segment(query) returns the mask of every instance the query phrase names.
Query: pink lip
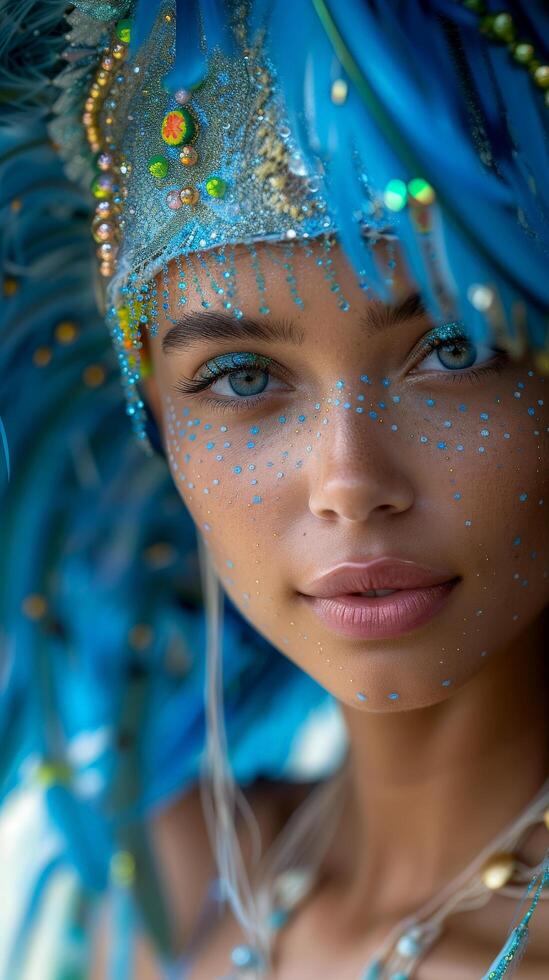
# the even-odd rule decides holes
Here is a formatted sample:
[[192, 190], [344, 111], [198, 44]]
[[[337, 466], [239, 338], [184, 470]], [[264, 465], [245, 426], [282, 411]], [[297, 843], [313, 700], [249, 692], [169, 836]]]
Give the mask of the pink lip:
[[[344, 635], [373, 639], [402, 635], [425, 624], [443, 608], [459, 578], [450, 572], [432, 569], [409, 560], [382, 558], [366, 563], [344, 563], [308, 584], [303, 591], [304, 597], [315, 613], [331, 628]], [[395, 589], [399, 591], [385, 597], [364, 597], [351, 594], [371, 590]]]

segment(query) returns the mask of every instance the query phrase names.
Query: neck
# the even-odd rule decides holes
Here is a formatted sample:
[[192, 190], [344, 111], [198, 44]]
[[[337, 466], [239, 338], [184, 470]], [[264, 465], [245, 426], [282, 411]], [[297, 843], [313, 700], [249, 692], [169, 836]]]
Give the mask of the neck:
[[431, 707], [388, 715], [363, 712], [342, 706], [349, 737], [349, 790], [338, 834], [329, 855], [329, 870], [345, 880], [345, 892], [349, 899], [349, 916], [354, 908], [360, 918], [374, 894], [379, 907], [403, 916], [420, 905], [451, 880], [527, 806], [549, 774], [549, 741], [547, 731], [549, 688], [544, 655], [544, 621], [538, 620], [512, 645], [494, 655], [477, 676], [447, 700]]

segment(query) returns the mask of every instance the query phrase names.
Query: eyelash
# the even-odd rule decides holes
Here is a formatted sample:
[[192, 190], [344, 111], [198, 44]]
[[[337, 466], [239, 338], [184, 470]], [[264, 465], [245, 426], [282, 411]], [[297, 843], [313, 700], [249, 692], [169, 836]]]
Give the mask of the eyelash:
[[[250, 352], [249, 359], [239, 367], [219, 369], [208, 378], [189, 379], [183, 376], [174, 387], [181, 395], [197, 394], [211, 387], [215, 382], [240, 370], [244, 367], [253, 370], [270, 370], [277, 362], [262, 355], [255, 355]], [[484, 375], [491, 372], [501, 372], [506, 356], [505, 351], [493, 347], [495, 356], [490, 362], [478, 368], [472, 367], [468, 369], [434, 373], [449, 375], [452, 383], [463, 383], [464, 381], [479, 382]], [[233, 399], [208, 397], [204, 399], [209, 406], [221, 412], [231, 412], [253, 408], [265, 400], [265, 395], [260, 393], [254, 396], [237, 396]], [[426, 339], [417, 353], [423, 355], [414, 363], [418, 365], [444, 343], [445, 339], [435, 335]], [[465, 333], [450, 338], [458, 344], [469, 339]], [[282, 367], [278, 366], [281, 373], [284, 373]], [[209, 363], [216, 361], [214, 357]]]

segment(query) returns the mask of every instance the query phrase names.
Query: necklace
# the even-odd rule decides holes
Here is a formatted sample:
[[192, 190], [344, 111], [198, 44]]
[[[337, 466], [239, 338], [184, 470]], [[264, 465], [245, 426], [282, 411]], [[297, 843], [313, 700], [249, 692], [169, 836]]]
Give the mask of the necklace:
[[[549, 849], [543, 862], [535, 867], [526, 866], [513, 853], [528, 829], [542, 822], [549, 831], [549, 778], [525, 810], [484, 848], [463, 871], [413, 915], [399, 921], [362, 972], [359, 980], [411, 980], [418, 965], [441, 936], [446, 918], [452, 914], [485, 906], [494, 893], [517, 899], [533, 893], [530, 906], [520, 922], [515, 925], [505, 945], [482, 980], [499, 980], [523, 955], [528, 938], [528, 923], [540, 899], [549, 899]], [[314, 790], [293, 815], [266, 857], [270, 857], [264, 881], [257, 893], [257, 907], [262, 918], [263, 934], [266, 938], [265, 951], [246, 944], [235, 946], [231, 953], [232, 972], [220, 980], [259, 980], [269, 975], [271, 957], [278, 935], [310, 893], [318, 879], [318, 869], [331, 838], [330, 832], [316, 848], [315, 837], [309, 833], [315, 825], [321, 802], [332, 803], [342, 798], [339, 774], [331, 782], [335, 784], [335, 793], [323, 785]], [[309, 861], [292, 866], [288, 855], [307, 840], [307, 833], [313, 842]], [[340, 811], [337, 806], [332, 806], [330, 823], [333, 831]]]

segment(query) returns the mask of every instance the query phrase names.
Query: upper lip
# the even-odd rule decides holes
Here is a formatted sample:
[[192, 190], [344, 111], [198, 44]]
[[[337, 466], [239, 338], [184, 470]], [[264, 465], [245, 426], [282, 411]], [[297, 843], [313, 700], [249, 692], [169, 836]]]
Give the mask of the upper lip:
[[311, 581], [301, 590], [303, 594], [318, 597], [330, 597], [372, 590], [421, 588], [437, 585], [459, 577], [445, 570], [435, 569], [417, 563], [411, 560], [383, 557], [367, 562], [347, 562], [339, 565]]

